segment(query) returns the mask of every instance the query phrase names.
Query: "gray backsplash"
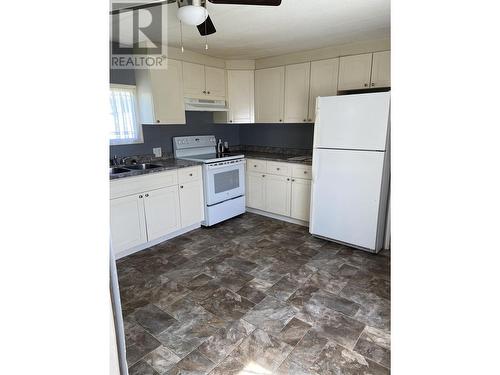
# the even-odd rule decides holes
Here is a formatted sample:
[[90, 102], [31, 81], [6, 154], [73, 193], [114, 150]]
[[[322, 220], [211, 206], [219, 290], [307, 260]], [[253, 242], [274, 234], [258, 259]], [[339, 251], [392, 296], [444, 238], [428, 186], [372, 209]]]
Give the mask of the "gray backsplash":
[[[213, 124], [213, 114], [209, 112], [186, 112], [186, 125], [143, 125], [143, 133], [144, 143], [127, 145], [110, 146], [110, 156], [116, 155], [120, 157], [134, 155], [152, 154], [152, 147], [162, 147], [162, 153], [172, 153], [172, 137], [191, 135], [214, 135], [218, 138], [228, 141], [230, 146], [245, 145], [311, 150], [313, 142], [313, 124]], [[135, 84], [134, 70], [110, 70], [110, 82], [120, 84]]]

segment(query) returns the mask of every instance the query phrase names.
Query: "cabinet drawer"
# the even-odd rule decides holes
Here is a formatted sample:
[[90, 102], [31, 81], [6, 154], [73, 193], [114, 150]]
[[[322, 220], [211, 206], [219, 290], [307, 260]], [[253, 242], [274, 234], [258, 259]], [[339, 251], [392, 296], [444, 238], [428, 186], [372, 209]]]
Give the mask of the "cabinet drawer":
[[251, 159], [247, 159], [247, 171], [250, 172], [261, 172], [265, 173], [266, 171], [266, 161], [264, 160]]
[[110, 199], [131, 195], [146, 191], [158, 189], [164, 187], [175, 185], [177, 184], [177, 170], [163, 172], [153, 173], [147, 175], [134, 177], [128, 177], [110, 181]]
[[193, 167], [187, 168], [182, 168], [178, 170], [178, 182], [181, 183], [187, 183], [193, 181], [199, 180], [201, 177], [201, 167], [197, 166]]
[[292, 177], [296, 178], [311, 179], [312, 177], [312, 167], [307, 165], [303, 165], [297, 164], [299, 165], [293, 165], [292, 170]]
[[287, 176], [291, 176], [291, 168], [290, 164], [286, 163], [276, 162], [267, 162], [267, 173], [276, 175]]

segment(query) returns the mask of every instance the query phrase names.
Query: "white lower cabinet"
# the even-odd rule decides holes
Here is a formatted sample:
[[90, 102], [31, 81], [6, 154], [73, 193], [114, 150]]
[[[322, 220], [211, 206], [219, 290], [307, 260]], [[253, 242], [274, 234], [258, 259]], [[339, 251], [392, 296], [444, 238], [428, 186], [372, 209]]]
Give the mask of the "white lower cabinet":
[[112, 246], [115, 254], [119, 255], [131, 249], [139, 250], [148, 246], [150, 242], [171, 235], [175, 235], [176, 231], [201, 223], [204, 213], [204, 208], [201, 167], [197, 166], [176, 171], [167, 171], [144, 176], [121, 179], [111, 181], [110, 220]]
[[265, 199], [265, 174], [260, 173], [248, 172], [247, 175], [247, 179], [246, 198], [247, 206], [253, 208], [258, 209], [265, 210], [266, 206]]
[[147, 242], [146, 222], [144, 212], [144, 202], [143, 195], [139, 194], [113, 199], [110, 202], [110, 225], [112, 244], [115, 253], [126, 249], [141, 245]]
[[[309, 220], [311, 185], [311, 167], [306, 165], [278, 162], [248, 159], [247, 164], [248, 168], [247, 177], [246, 203], [247, 207], [291, 218], [305, 222]], [[259, 168], [266, 171], [265, 173], [259, 173], [254, 170]], [[302, 178], [294, 178], [299, 175]]]
[[293, 178], [291, 185], [291, 217], [300, 220], [305, 221], [309, 221], [310, 206], [311, 184], [311, 180], [301, 179], [297, 178]]
[[197, 180], [192, 182], [184, 183], [179, 186], [179, 196], [181, 216], [181, 226], [186, 227], [202, 221], [204, 216], [203, 197], [203, 189], [201, 180]]
[[144, 198], [145, 213], [148, 241], [150, 241], [166, 235], [180, 228], [180, 212], [178, 187], [176, 184], [175, 186], [167, 187], [145, 193]]
[[285, 216], [290, 216], [290, 188], [291, 182], [289, 177], [273, 175], [268, 174], [265, 178], [265, 191], [266, 211], [277, 214]]

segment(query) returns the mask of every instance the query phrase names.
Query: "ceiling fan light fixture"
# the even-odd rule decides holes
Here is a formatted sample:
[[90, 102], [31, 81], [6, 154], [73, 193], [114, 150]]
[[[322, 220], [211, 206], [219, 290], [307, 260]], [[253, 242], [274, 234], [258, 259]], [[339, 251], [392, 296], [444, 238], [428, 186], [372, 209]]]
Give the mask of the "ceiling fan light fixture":
[[207, 19], [208, 13], [204, 7], [200, 6], [190, 5], [186, 5], [178, 9], [177, 16], [180, 21], [185, 24], [189, 25], [196, 26], [202, 23]]

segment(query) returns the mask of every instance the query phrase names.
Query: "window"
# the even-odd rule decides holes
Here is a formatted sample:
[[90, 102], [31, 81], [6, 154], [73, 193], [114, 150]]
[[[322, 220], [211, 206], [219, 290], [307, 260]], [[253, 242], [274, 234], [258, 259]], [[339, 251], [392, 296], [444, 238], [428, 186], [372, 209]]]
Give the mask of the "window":
[[125, 85], [111, 85], [110, 90], [110, 113], [111, 117], [110, 122], [110, 145], [116, 145], [138, 143], [143, 143], [142, 132], [142, 127], [138, 120], [138, 116], [135, 86]]

